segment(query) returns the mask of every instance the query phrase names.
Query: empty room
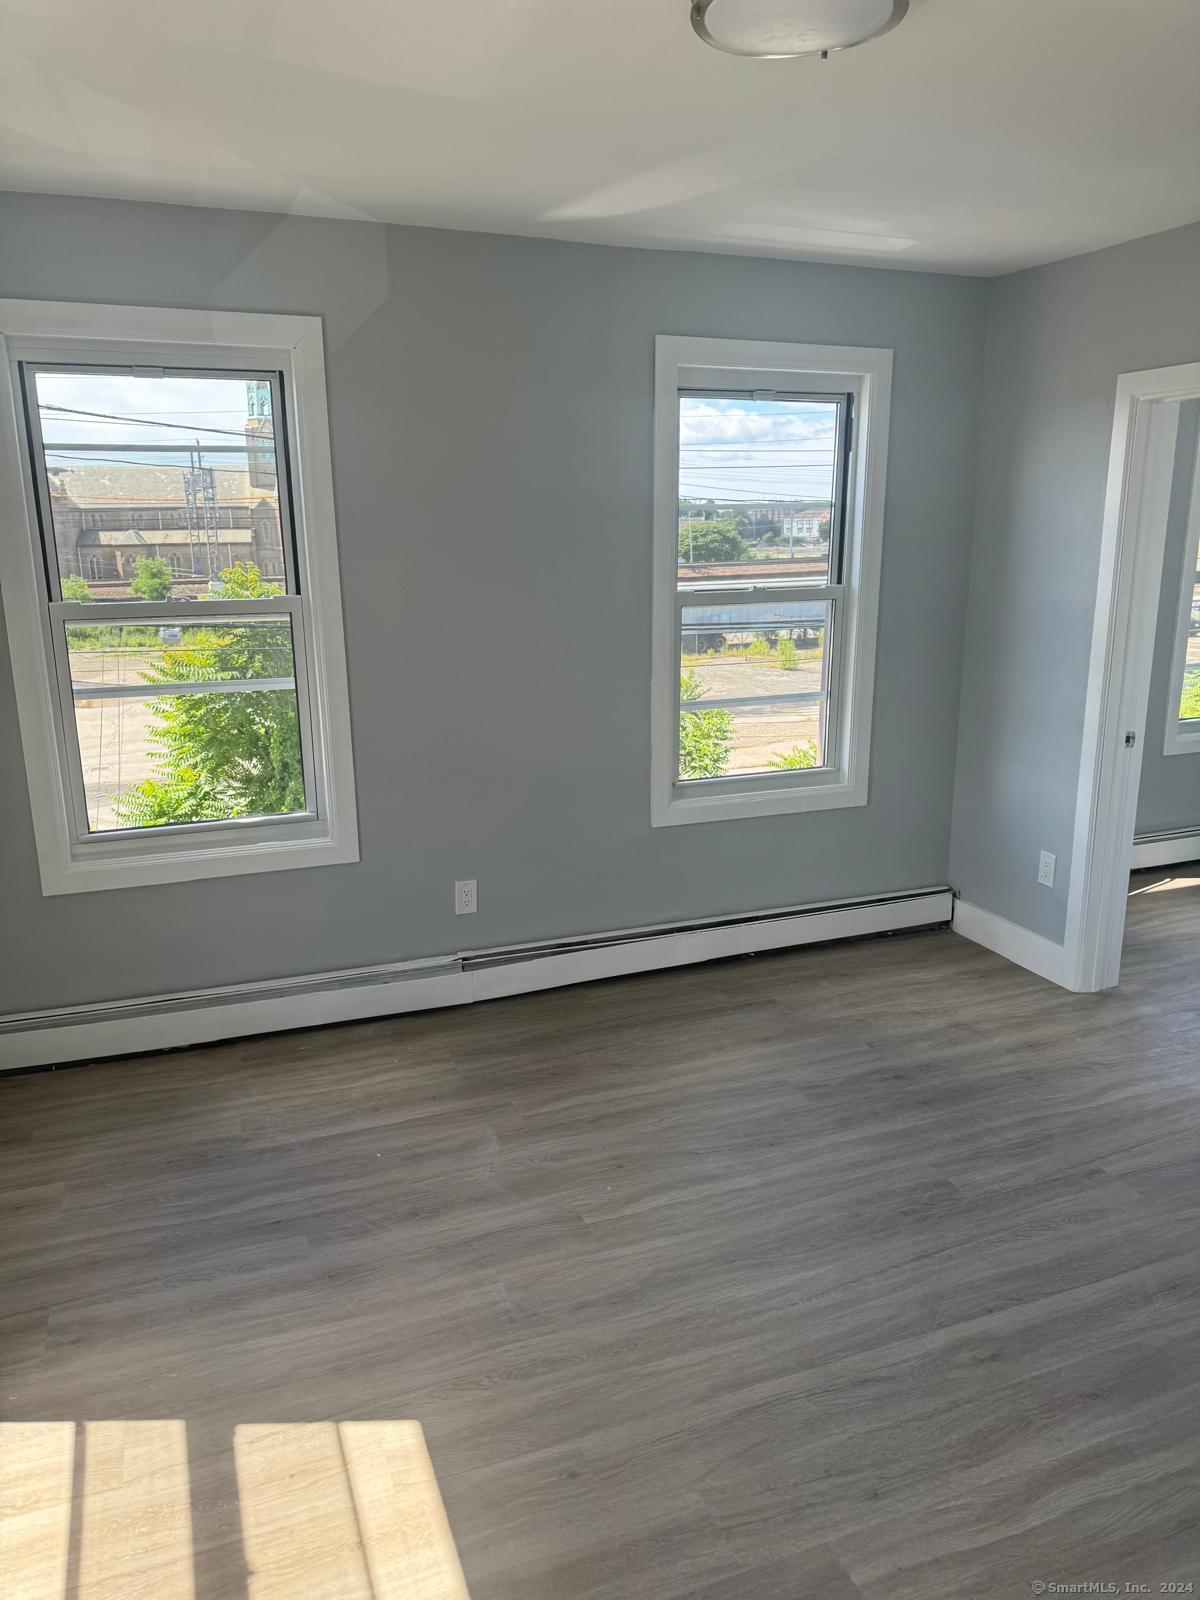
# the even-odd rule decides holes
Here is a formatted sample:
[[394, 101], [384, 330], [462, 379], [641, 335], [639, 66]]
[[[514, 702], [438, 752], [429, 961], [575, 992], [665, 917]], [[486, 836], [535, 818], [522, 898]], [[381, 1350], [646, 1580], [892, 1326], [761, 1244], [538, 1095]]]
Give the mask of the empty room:
[[1192, 0], [531, 0], [149, 7], [143, 0], [0, 0], [0, 1581], [3, 1600], [985, 1600], [1036, 1594], [1194, 1595], [1200, 1587], [1200, 377], [1200, 7]]

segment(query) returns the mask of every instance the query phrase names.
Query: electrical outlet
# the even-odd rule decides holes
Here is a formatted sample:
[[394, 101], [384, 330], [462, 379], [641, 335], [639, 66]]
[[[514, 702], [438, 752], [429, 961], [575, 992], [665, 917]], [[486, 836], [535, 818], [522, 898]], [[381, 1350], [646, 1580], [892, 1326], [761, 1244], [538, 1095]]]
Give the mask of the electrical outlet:
[[460, 915], [477, 913], [478, 907], [477, 879], [455, 881], [455, 912]]
[[1046, 887], [1053, 887], [1055, 879], [1056, 863], [1056, 855], [1047, 851], [1042, 851], [1040, 855], [1038, 878], [1039, 884]]

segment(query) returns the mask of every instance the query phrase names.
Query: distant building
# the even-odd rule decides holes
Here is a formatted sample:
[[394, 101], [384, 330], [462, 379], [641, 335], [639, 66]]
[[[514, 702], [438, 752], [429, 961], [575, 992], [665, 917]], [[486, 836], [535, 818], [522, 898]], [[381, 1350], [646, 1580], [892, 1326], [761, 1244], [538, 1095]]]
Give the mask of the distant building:
[[265, 577], [280, 580], [285, 574], [277, 501], [252, 483], [248, 469], [210, 468], [212, 491], [209, 514], [187, 492], [184, 467], [131, 464], [120, 466], [96, 463], [59, 469], [50, 473], [51, 510], [61, 574], [76, 574], [91, 582], [127, 584], [134, 575], [137, 557], [163, 556], [179, 577], [207, 582], [236, 561], [253, 562]]
[[797, 541], [804, 543], [822, 543], [827, 540], [830, 520], [828, 511], [813, 510], [786, 513], [781, 520], [781, 529], [782, 537], [790, 542]]
[[265, 379], [256, 379], [246, 383], [247, 418], [244, 431], [248, 447], [248, 472], [251, 485], [257, 488], [276, 489], [276, 470], [274, 446], [274, 423], [271, 406], [271, 386]]
[[176, 575], [177, 587], [203, 589], [225, 569], [238, 562], [253, 563], [267, 579], [284, 580], [285, 571], [277, 494], [278, 490], [270, 386], [264, 379], [246, 383], [245, 462], [231, 467], [202, 465], [204, 453], [192, 457], [191, 465], [100, 461], [48, 469], [52, 519], [61, 572], [122, 591], [134, 576], [138, 557], [158, 556], [166, 560]]

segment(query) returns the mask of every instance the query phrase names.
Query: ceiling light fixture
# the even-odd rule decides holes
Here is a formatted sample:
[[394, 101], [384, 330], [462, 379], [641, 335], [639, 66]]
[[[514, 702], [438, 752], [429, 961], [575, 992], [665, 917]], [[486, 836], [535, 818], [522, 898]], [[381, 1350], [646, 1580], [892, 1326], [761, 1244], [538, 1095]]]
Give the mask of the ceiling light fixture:
[[891, 29], [902, 20], [908, 9], [908, 0], [693, 0], [690, 17], [697, 35], [708, 44], [727, 53], [753, 58], [774, 59], [827, 54], [859, 45]]

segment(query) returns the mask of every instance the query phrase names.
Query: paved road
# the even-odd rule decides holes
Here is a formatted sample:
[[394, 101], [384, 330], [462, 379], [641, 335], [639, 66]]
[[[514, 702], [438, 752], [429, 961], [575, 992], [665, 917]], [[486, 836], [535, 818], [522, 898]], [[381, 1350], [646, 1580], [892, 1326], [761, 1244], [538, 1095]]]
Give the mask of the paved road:
[[774, 696], [820, 692], [822, 685], [822, 660], [802, 657], [793, 671], [761, 658], [714, 656], [697, 659], [691, 668], [704, 691], [703, 699], [690, 703], [700, 709], [706, 700], [761, 695], [762, 705], [734, 709], [733, 742], [727, 771], [731, 774], [768, 770], [771, 757], [820, 739], [820, 704], [814, 701], [786, 707], [774, 703]]

